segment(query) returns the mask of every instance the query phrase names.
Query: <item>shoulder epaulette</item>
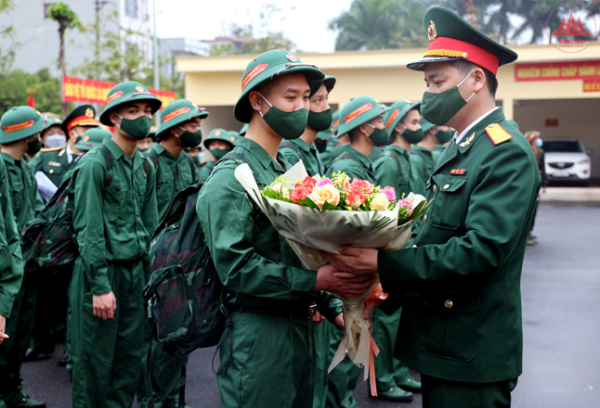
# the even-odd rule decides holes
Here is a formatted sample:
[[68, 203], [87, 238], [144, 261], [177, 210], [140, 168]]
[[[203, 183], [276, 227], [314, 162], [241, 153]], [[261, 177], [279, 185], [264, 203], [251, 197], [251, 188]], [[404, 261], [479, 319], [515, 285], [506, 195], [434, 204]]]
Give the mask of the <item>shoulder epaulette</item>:
[[497, 123], [494, 123], [489, 125], [484, 129], [494, 145], [498, 145], [509, 140], [514, 137], [508, 133], [502, 126]]
[[58, 151], [64, 148], [62, 147], [55, 147], [53, 148], [43, 148], [42, 147], [41, 152], [47, 152]]

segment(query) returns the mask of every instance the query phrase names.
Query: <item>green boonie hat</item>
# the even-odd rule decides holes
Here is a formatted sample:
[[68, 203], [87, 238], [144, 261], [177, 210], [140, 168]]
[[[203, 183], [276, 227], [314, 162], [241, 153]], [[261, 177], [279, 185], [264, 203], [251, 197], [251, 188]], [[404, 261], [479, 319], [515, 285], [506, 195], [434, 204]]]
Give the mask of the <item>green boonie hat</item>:
[[45, 117], [35, 109], [28, 106], [17, 106], [6, 112], [0, 119], [0, 144], [11, 143], [31, 136], [41, 132], [43, 130], [45, 122]]
[[421, 104], [419, 101], [415, 102], [412, 102], [408, 100], [402, 100], [396, 102], [390, 106], [390, 108], [384, 115], [384, 123], [390, 137], [392, 136], [394, 130], [398, 124], [410, 110], [415, 109], [419, 109]]
[[331, 92], [335, 86], [336, 82], [336, 78], [332, 76], [325, 76], [323, 83], [325, 86], [328, 92]]
[[381, 115], [384, 111], [384, 107], [371, 97], [367, 96], [362, 96], [353, 99], [349, 102], [341, 109], [339, 118], [340, 120], [340, 126], [337, 133], [340, 135], [346, 134], [353, 129]]
[[437, 126], [428, 121], [421, 115], [421, 119], [420, 124], [423, 131], [423, 133], [424, 133], [433, 128]]
[[228, 132], [230, 136], [230, 140], [232, 138], [234, 138], [233, 141], [234, 144], [238, 142], [237, 141], [240, 136], [238, 132], [233, 130], [231, 130]]
[[77, 107], [70, 112], [62, 123], [61, 128], [67, 135], [72, 128], [76, 126], [93, 127], [99, 126], [95, 119], [96, 111], [92, 104], [84, 104]]
[[45, 117], [45, 122], [44, 127], [42, 131], [42, 135], [48, 129], [53, 126], [59, 126], [62, 130], [62, 121], [59, 119], [55, 118]]
[[424, 19], [424, 26], [428, 33], [429, 47], [422, 59], [406, 64], [409, 69], [424, 71], [426, 63], [466, 60], [486, 69], [496, 76], [499, 66], [515, 61], [518, 56], [515, 52], [503, 46], [472, 26], [462, 18], [453, 12], [443, 7], [432, 7], [427, 12]]
[[248, 97], [250, 92], [255, 89], [260, 85], [280, 75], [295, 73], [302, 73], [306, 77], [311, 91], [310, 96], [312, 96], [320, 87], [323, 82], [324, 75], [316, 66], [303, 63], [297, 56], [290, 52], [282, 49], [278, 49], [265, 52], [258, 56], [249, 63], [242, 77], [242, 93], [234, 108], [234, 115], [237, 120], [243, 123], [248, 123], [253, 110]]
[[249, 126], [246, 122], [242, 128], [239, 133], [240, 136], [243, 137], [244, 137], [248, 129]]
[[107, 99], [107, 104], [100, 116], [100, 122], [107, 126], [113, 126], [112, 122], [110, 122], [108, 114], [118, 106], [125, 103], [142, 100], [149, 101], [152, 105], [152, 114], [159, 110], [162, 104], [161, 100], [147, 90], [145, 86], [140, 83], [132, 81], [126, 81], [118, 84], [110, 90]]
[[340, 124], [340, 118], [339, 120], [340, 112], [338, 109], [337, 111], [332, 114], [332, 118], [333, 122], [332, 121], [332, 126], [336, 135], [336, 136], [340, 136], [338, 132]]
[[164, 133], [171, 128], [196, 117], [205, 118], [210, 114], [205, 108], [199, 107], [192, 102], [186, 99], [179, 99], [168, 104], [161, 112], [161, 123], [156, 132], [156, 140], [159, 141], [164, 137]]
[[74, 147], [80, 150], [88, 151], [103, 144], [103, 140], [111, 139], [113, 135], [110, 131], [103, 129], [99, 127], [95, 127], [86, 131], [83, 136], [78, 138]]
[[219, 128], [212, 130], [203, 142], [204, 146], [208, 149], [208, 145], [211, 141], [215, 140], [219, 140], [224, 141], [228, 143], [233, 147], [235, 144], [235, 140], [234, 136], [229, 134], [227, 130]]

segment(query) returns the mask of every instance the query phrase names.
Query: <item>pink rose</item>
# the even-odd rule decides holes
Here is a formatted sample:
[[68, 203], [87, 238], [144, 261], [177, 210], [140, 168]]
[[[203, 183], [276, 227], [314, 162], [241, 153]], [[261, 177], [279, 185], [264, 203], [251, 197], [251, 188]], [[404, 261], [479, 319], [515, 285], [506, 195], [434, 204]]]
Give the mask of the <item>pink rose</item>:
[[385, 195], [389, 201], [395, 201], [396, 199], [396, 194], [394, 190], [389, 188], [383, 188], [385, 189], [381, 189], [380, 192], [381, 193], [385, 194]]
[[372, 194], [372, 188], [375, 186], [369, 182], [364, 180], [360, 180], [356, 178], [355, 177], [351, 185], [352, 190], [358, 190], [364, 193], [365, 194]]
[[321, 187], [325, 185], [333, 185], [333, 181], [327, 178], [323, 178], [316, 183], [316, 187]]

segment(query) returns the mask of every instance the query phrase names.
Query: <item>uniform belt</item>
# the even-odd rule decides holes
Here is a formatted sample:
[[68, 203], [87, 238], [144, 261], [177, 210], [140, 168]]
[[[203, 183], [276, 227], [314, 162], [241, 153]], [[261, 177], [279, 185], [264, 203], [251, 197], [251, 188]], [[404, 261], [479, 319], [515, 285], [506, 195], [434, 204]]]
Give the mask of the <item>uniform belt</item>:
[[291, 308], [278, 308], [274, 307], [270, 308], [253, 308], [241, 306], [233, 309], [233, 311], [237, 311], [243, 313], [247, 313], [281, 318], [304, 319], [312, 319], [316, 312], [317, 307], [316, 303], [309, 305], [304, 305]]

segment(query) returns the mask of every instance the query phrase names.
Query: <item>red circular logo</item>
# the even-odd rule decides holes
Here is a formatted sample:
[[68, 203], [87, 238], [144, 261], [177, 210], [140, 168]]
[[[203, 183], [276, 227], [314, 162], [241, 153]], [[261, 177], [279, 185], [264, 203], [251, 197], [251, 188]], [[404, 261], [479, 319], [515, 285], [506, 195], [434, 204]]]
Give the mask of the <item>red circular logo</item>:
[[584, 6], [578, 3], [563, 3], [554, 9], [547, 19], [546, 30], [550, 43], [559, 50], [569, 53], [573, 53], [582, 51], [589, 46], [594, 39], [597, 31], [596, 22], [592, 13]]

